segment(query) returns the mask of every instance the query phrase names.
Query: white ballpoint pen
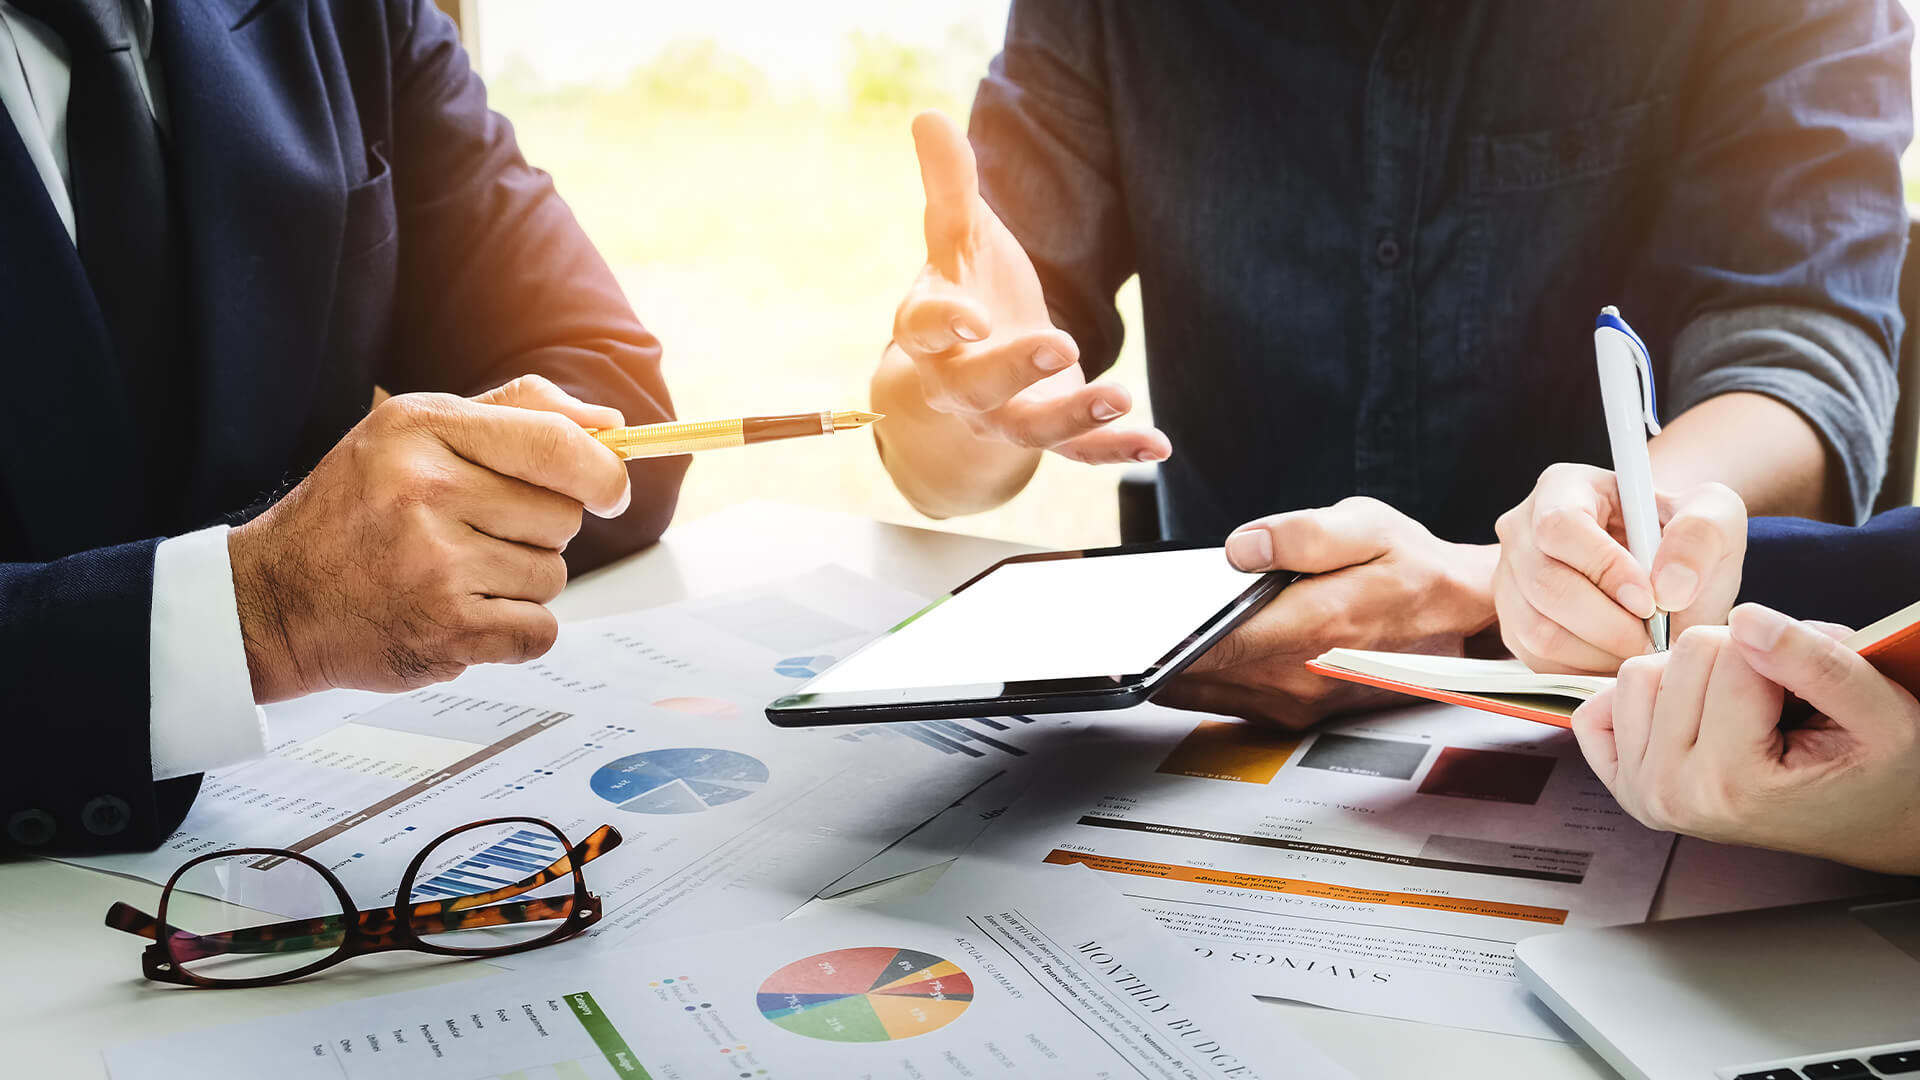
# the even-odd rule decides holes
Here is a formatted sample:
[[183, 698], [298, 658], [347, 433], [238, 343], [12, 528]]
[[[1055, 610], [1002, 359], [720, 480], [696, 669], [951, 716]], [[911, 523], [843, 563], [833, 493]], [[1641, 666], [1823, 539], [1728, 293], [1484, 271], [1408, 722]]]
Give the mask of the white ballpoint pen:
[[[1613, 306], [1606, 306], [1596, 320], [1594, 338], [1600, 389], [1629, 552], [1650, 575], [1661, 532], [1647, 443], [1649, 437], [1659, 434], [1652, 363], [1645, 345]], [[1656, 652], [1668, 649], [1668, 614], [1657, 610], [1646, 622]]]

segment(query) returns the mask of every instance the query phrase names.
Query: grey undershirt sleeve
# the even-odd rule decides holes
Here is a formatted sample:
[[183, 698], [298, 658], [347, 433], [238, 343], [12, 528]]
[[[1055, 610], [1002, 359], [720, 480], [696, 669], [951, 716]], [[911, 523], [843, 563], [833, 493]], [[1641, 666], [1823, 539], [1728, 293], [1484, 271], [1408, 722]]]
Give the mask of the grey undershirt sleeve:
[[1778, 400], [1804, 415], [1843, 465], [1855, 524], [1867, 518], [1883, 478], [1897, 394], [1896, 363], [1871, 336], [1846, 319], [1815, 309], [1785, 305], [1761, 305], [1707, 313], [1688, 324], [1675, 339], [1668, 389], [1672, 404], [1663, 403], [1663, 415], [1668, 419], [1714, 396], [1732, 392], [1758, 392]]

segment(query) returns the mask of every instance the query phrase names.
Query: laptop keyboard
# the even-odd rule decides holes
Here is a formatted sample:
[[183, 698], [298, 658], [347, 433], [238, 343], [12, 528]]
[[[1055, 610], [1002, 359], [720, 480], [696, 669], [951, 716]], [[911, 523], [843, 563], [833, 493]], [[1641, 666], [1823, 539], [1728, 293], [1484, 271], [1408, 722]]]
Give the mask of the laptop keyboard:
[[1883, 1078], [1909, 1078], [1920, 1080], [1920, 1042], [1915, 1042], [1814, 1055], [1774, 1062], [1753, 1064], [1718, 1070], [1719, 1080], [1879, 1080]]

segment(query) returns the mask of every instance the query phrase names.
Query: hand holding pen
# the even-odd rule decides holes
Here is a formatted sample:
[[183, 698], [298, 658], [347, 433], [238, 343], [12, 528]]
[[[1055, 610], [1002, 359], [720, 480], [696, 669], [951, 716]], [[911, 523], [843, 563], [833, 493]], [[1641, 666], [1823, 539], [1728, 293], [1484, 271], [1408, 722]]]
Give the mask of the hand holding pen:
[[1659, 431], [1653, 410], [1652, 369], [1643, 346], [1614, 311], [1603, 312], [1596, 342], [1603, 392], [1613, 399], [1607, 415], [1618, 473], [1586, 465], [1556, 464], [1545, 471], [1530, 496], [1496, 523], [1501, 548], [1493, 594], [1504, 644], [1535, 670], [1612, 675], [1626, 658], [1664, 649], [1686, 626], [1723, 623], [1738, 593], [1746, 539], [1746, 511], [1737, 494], [1720, 484], [1707, 484], [1675, 495], [1654, 489], [1646, 447], [1648, 431]]

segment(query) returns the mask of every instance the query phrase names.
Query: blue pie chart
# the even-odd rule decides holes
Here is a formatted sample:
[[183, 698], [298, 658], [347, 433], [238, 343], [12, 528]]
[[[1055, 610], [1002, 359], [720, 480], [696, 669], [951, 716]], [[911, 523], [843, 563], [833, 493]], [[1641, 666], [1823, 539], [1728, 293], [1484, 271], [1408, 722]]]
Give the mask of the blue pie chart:
[[593, 793], [627, 812], [653, 814], [680, 814], [697, 813], [745, 799], [759, 791], [771, 778], [765, 763], [749, 755], [723, 749], [682, 747], [662, 749], [622, 757], [598, 768], [589, 780]]
[[798, 679], [812, 678], [823, 673], [834, 663], [836, 658], [831, 656], [803, 656], [787, 658], [776, 662], [774, 669], [777, 674]]

